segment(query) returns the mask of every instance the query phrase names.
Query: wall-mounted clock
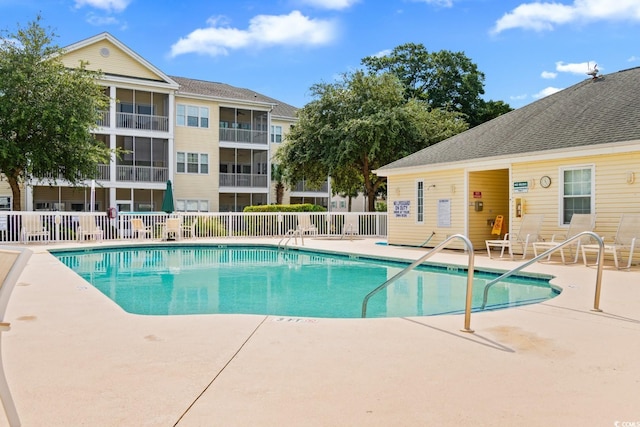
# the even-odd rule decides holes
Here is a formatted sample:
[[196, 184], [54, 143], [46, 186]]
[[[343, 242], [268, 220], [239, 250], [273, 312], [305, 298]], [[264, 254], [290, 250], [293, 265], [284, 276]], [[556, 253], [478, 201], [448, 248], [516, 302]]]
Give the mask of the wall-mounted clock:
[[551, 179], [550, 177], [545, 175], [540, 178], [540, 185], [544, 188], [548, 188], [551, 184]]

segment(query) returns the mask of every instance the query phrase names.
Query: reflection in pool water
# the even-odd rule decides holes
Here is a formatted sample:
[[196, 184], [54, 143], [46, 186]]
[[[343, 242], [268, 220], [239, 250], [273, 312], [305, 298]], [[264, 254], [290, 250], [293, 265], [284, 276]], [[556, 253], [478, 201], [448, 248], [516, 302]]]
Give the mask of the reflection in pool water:
[[[296, 250], [281, 251], [276, 248], [259, 246], [184, 246], [124, 248], [73, 252], [51, 251], [55, 256], [128, 312], [147, 315], [167, 315], [233, 313], [310, 317], [345, 318], [360, 318], [363, 298], [373, 289], [403, 269], [408, 263]], [[392, 317], [432, 315], [464, 312], [466, 293], [466, 272], [463, 268], [430, 266], [424, 265], [410, 272], [371, 299], [368, 304], [367, 317]], [[544, 277], [511, 277], [490, 289], [487, 310], [544, 301], [557, 295]], [[496, 274], [476, 272], [474, 276], [473, 307], [477, 311], [481, 306], [484, 287]]]

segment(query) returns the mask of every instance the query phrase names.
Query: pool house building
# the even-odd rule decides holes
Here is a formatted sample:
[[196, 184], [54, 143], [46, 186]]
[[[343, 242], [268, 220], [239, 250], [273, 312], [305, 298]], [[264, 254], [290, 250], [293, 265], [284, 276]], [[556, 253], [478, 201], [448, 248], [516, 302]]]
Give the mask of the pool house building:
[[549, 240], [554, 233], [566, 233], [573, 213], [596, 214], [595, 232], [612, 241], [622, 214], [640, 214], [640, 67], [594, 77], [585, 76], [584, 80], [570, 87], [503, 115], [385, 166], [375, 172], [388, 178], [388, 240], [390, 244], [407, 245], [420, 245], [428, 239], [432, 247], [454, 234], [466, 235], [476, 248], [484, 248], [485, 240], [498, 238], [492, 233], [498, 214], [504, 219], [500, 234], [518, 232], [524, 214], [544, 214], [540, 237]]

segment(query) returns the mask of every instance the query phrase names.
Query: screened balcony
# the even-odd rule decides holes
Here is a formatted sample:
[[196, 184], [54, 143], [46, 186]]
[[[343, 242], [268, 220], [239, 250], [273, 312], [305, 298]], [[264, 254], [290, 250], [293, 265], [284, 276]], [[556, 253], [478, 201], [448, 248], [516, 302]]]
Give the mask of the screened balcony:
[[116, 116], [113, 123], [109, 111], [100, 111], [101, 115], [97, 122], [98, 126], [109, 127], [113, 125], [117, 128], [143, 130], [165, 132], [169, 132], [169, 119], [168, 115], [169, 107], [169, 96], [165, 94], [128, 89], [116, 88]]
[[168, 140], [159, 138], [138, 137], [128, 136], [118, 136], [116, 140], [116, 147], [123, 151], [121, 158], [116, 159], [116, 181], [163, 183], [169, 179], [168, 156]]
[[254, 144], [267, 145], [269, 136], [268, 129], [268, 112], [232, 108], [220, 107], [220, 142], [234, 142]]

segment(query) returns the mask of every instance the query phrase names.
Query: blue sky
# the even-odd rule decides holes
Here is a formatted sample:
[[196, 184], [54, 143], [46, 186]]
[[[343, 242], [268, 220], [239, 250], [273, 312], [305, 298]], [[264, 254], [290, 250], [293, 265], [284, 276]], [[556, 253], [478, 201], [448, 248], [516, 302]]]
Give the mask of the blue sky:
[[226, 83], [251, 89], [298, 107], [310, 101], [309, 87], [315, 83], [332, 82], [342, 73], [360, 68], [362, 57], [379, 54], [406, 42], [421, 43], [430, 51], [447, 50], [464, 52], [485, 74], [485, 99], [502, 100], [517, 108], [585, 79], [588, 66], [596, 64], [602, 74], [640, 66], [640, 0], [558, 0], [549, 2], [518, 0], [188, 0], [175, 1], [154, 0], [0, 0], [0, 28], [12, 32], [41, 14], [45, 25], [57, 33], [56, 44], [65, 46], [106, 31], [167, 74]]

